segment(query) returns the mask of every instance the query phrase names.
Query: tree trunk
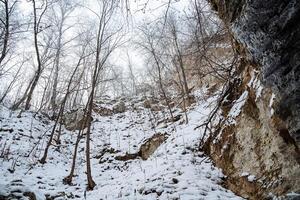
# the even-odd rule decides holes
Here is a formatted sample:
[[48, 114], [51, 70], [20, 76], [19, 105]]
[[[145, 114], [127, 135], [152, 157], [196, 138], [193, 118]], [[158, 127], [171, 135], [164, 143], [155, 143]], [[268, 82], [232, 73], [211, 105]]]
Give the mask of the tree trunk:
[[87, 190], [93, 190], [93, 189], [95, 186], [96, 185], [92, 178], [91, 166], [90, 159], [90, 140], [91, 122], [91, 116], [93, 101], [94, 93], [93, 95], [94, 91], [92, 88], [91, 99], [89, 103], [88, 111], [87, 115], [88, 125], [86, 135], [86, 159], [87, 175], [87, 179], [88, 183]]
[[55, 56], [54, 69], [53, 85], [51, 98], [50, 102], [53, 113], [53, 116], [55, 116], [55, 113], [57, 106], [56, 100], [57, 96], [57, 89], [58, 81], [59, 69], [61, 52], [62, 44], [62, 30], [64, 22], [64, 15], [62, 12], [62, 17], [59, 26], [59, 31], [57, 41], [57, 48]]
[[14, 110], [18, 109], [21, 104], [26, 100], [29, 89], [30, 89], [34, 79], [32, 79], [26, 89], [21, 99], [15, 103], [13, 105], [11, 108], [13, 110]]
[[5, 8], [5, 32], [3, 42], [3, 47], [1, 52], [0, 61], [0, 66], [6, 55], [7, 51], [9, 36], [10, 35], [9, 28], [10, 24], [9, 23], [9, 15], [8, 0], [4, 1], [3, 1]]
[[33, 5], [34, 19], [34, 43], [36, 55], [37, 63], [37, 70], [35, 74], [34, 80], [30, 88], [29, 93], [28, 93], [26, 102], [25, 106], [25, 110], [29, 110], [30, 106], [30, 101], [31, 103], [33, 93], [35, 88], [36, 88], [38, 82], [41, 75], [42, 69], [42, 64], [40, 58], [40, 54], [38, 44], [38, 39], [37, 37], [39, 32], [38, 28], [39, 30], [38, 24], [39, 26], [37, 19], [37, 15], [36, 10], [37, 10], [35, 2], [35, 0], [32, 0]]
[[188, 101], [189, 101], [189, 90], [187, 81], [184, 67], [182, 56], [179, 46], [178, 41], [177, 35], [175, 27], [174, 26], [173, 33], [174, 41], [176, 49], [178, 56], [177, 54], [180, 69], [182, 74], [182, 78], [184, 89], [185, 95]]
[[158, 60], [156, 56], [156, 54], [153, 47], [151, 45], [152, 52], [151, 52], [153, 56], [154, 57], [158, 72], [159, 78], [159, 83], [160, 89], [162, 93], [166, 103], [171, 116], [172, 121], [174, 121], [174, 118], [171, 107], [169, 103], [168, 99], [163, 86], [161, 74], [161, 68]]
[[184, 87], [182, 81], [180, 77], [180, 72], [175, 62], [174, 64], [175, 68], [179, 78], [179, 84], [180, 82], [179, 86], [180, 85], [181, 92], [183, 103], [184, 111], [186, 120], [186, 124], [188, 124], [188, 118], [186, 106], [185, 95]]
[[13, 79], [8, 86], [0, 100], [0, 103], [2, 103], [7, 95], [9, 93], [13, 86], [16, 81], [22, 67], [22, 65], [21, 65], [16, 73], [13, 78]]
[[72, 184], [72, 180], [74, 175], [75, 168], [77, 155], [79, 143], [82, 136], [82, 130], [80, 129], [77, 135], [77, 137], [74, 148], [74, 152], [73, 155], [71, 168], [70, 173], [68, 176], [63, 179], [63, 183], [66, 184], [70, 185]]
[[82, 58], [82, 55], [79, 59], [75, 69], [74, 70], [72, 74], [68, 83], [67, 90], [64, 98], [61, 104], [59, 112], [57, 117], [56, 118], [55, 123], [53, 128], [48, 142], [45, 149], [43, 156], [39, 162], [43, 164], [47, 162], [46, 161], [48, 153], [49, 148], [51, 145], [54, 135], [56, 127], [59, 122], [59, 120], [63, 115], [64, 110], [67, 99], [70, 93], [70, 90], [73, 79], [76, 73], [78, 68], [79, 68]]

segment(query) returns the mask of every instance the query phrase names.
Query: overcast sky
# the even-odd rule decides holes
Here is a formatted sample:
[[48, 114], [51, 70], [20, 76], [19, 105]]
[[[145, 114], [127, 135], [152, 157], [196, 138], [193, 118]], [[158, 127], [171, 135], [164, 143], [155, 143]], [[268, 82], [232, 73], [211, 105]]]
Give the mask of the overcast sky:
[[[130, 6], [130, 13], [127, 18], [123, 17], [119, 19], [125, 21], [121, 23], [128, 23], [129, 27], [129, 31], [127, 35], [128, 38], [134, 38], [136, 29], [136, 27], [140, 25], [146, 21], [148, 22], [157, 19], [161, 14], [165, 12], [169, 2], [169, 0], [129, 0]], [[122, 48], [117, 50], [112, 56], [111, 61], [113, 64], [127, 69], [127, 55], [126, 51], [128, 51], [134, 68], [137, 69], [143, 69], [143, 55], [139, 54], [141, 53], [133, 47], [132, 43], [128, 42], [127, 45]], [[171, 5], [169, 10], [174, 12], [181, 13], [186, 9], [190, 0], [172, 0]], [[96, 13], [99, 13], [99, 10], [97, 0], [87, 0], [83, 1], [78, 1]], [[32, 3], [25, 0], [21, 0], [20, 7], [23, 11], [25, 15], [32, 13]], [[94, 13], [85, 8], [77, 9], [77, 10], [73, 15], [77, 16], [81, 15], [90, 17], [94, 19], [95, 15]]]
[[[147, 21], [147, 22], [156, 20], [163, 13], [165, 13], [169, 0], [130, 0], [131, 15], [129, 16], [132, 27], [130, 35], [134, 38], [135, 33], [136, 29], [135, 28], [140, 25], [144, 22]], [[139, 69], [143, 68], [143, 55], [132, 47], [132, 43], [131, 45], [130, 42], [127, 48], [130, 53], [133, 64], [135, 68]], [[169, 10], [170, 11], [174, 11], [178, 13], [182, 13], [187, 8], [189, 0], [171, 0], [172, 4]], [[125, 53], [121, 51], [120, 53], [119, 51], [120, 56], [118, 56], [118, 58], [122, 58], [127, 55], [122, 54]], [[122, 61], [120, 60], [119, 60], [121, 65]]]

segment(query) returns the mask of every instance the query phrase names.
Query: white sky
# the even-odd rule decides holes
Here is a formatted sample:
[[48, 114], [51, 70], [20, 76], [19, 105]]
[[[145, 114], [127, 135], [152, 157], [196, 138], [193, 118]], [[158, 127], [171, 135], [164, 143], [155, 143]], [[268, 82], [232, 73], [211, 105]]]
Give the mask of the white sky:
[[[145, 22], [153, 21], [159, 17], [163, 13], [165, 13], [169, 0], [129, 0], [131, 4], [130, 6], [131, 10], [131, 15], [129, 16], [129, 20], [131, 25], [131, 29], [130, 36], [134, 39], [136, 29], [135, 28]], [[129, 52], [131, 59], [133, 65], [135, 69], [142, 69], [144, 63], [143, 56], [137, 49], [136, 51], [130, 42], [126, 48]], [[182, 13], [188, 6], [189, 0], [172, 0], [172, 4], [169, 11], [173, 10], [174, 11]], [[121, 49], [114, 55], [117, 55], [115, 61], [116, 64], [122, 66], [122, 64], [126, 65], [127, 63], [126, 52], [122, 52], [125, 51]], [[145, 7], [145, 3], [148, 5]]]
[[[134, 37], [134, 33], [136, 26], [142, 23], [146, 20], [148, 22], [155, 19], [163, 13], [164, 13], [168, 4], [169, 0], [129, 0], [130, 6], [130, 13], [131, 13], [127, 19], [127, 22], [125, 22], [126, 18], [122, 18], [125, 23], [129, 22], [130, 26], [130, 31], [128, 37]], [[133, 48], [132, 44], [129, 43], [126, 47], [118, 50], [114, 54], [114, 58], [112, 59], [115, 65], [121, 66], [126, 68], [127, 62], [127, 58], [126, 51], [128, 51], [134, 68], [143, 68], [143, 56], [137, 51]], [[171, 0], [171, 6], [170, 11], [172, 10], [178, 12], [182, 12], [186, 9], [188, 4], [190, 0]], [[32, 12], [32, 3], [25, 0], [21, 0], [19, 7], [23, 10], [25, 15]], [[92, 10], [97, 13], [97, 9], [98, 5], [97, 0], [88, 0], [82, 1], [78, 0], [78, 2], [81, 2], [85, 4]], [[93, 13], [87, 9], [80, 9], [78, 13], [73, 14], [76, 15], [81, 15], [79, 14], [90, 16], [91, 18], [95, 17]]]

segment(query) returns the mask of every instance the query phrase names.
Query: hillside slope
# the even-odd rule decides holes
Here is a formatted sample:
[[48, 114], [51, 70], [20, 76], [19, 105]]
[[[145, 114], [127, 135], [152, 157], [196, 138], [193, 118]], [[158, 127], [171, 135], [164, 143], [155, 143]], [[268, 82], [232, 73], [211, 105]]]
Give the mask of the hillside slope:
[[[214, 97], [205, 101], [200, 99], [188, 113], [190, 121], [187, 125], [183, 123], [183, 117], [173, 124], [164, 119], [165, 111], [152, 111], [144, 107], [142, 99], [134, 99], [126, 102], [127, 112], [105, 116], [101, 116], [95, 112], [93, 117], [91, 153], [92, 157], [92, 174], [97, 185], [93, 191], [85, 191], [86, 185], [84, 146], [84, 137], [80, 143], [73, 186], [64, 185], [62, 179], [69, 173], [76, 134], [63, 128], [62, 143], [60, 149], [55, 143], [50, 148], [47, 163], [43, 165], [38, 162], [44, 150], [53, 122], [39, 114], [34, 117], [34, 113], [26, 112], [19, 119], [16, 113], [1, 106], [1, 130], [0, 143], [1, 155], [0, 174], [1, 178], [0, 193], [1, 199], [12, 199], [24, 196], [30, 199], [109, 199], [242, 199], [220, 185], [224, 177], [220, 169], [216, 168], [208, 157], [197, 150], [199, 141], [201, 130], [193, 130], [196, 126], [204, 122], [214, 103]], [[137, 152], [144, 141], [159, 133], [165, 134], [166, 139], [146, 161], [139, 157], [123, 161], [118, 159], [128, 153], [132, 154]], [[184, 115], [177, 110], [175, 116]], [[109, 108], [109, 104], [103, 104]]]

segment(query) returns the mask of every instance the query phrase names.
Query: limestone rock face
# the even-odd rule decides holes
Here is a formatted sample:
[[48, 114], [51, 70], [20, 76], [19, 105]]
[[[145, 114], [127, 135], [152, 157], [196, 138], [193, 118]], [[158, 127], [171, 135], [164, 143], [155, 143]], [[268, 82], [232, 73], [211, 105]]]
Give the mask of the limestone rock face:
[[[228, 177], [226, 183], [228, 187], [245, 198], [252, 199], [266, 199], [271, 194], [278, 196], [284, 196], [288, 193], [295, 192], [300, 192], [299, 180], [300, 174], [300, 78], [300, 0], [257, 0], [253, 1], [239, 0], [228, 0], [222, 1], [210, 0], [212, 6], [218, 13], [220, 17], [229, 28], [236, 42], [236, 50], [241, 56], [242, 61], [239, 67], [239, 84], [235, 85], [229, 96], [227, 104], [222, 107], [223, 116], [228, 120], [219, 124], [219, 131], [209, 137], [204, 148], [207, 152]], [[230, 116], [230, 111], [235, 108], [240, 99], [244, 101], [235, 116]]]
[[[205, 150], [228, 177], [226, 181], [227, 186], [232, 190], [247, 199], [266, 199], [271, 194], [278, 196], [283, 196], [291, 192], [300, 192], [300, 180], [293, 177], [300, 177], [300, 152], [295, 142], [288, 133], [284, 134], [281, 126], [283, 122], [278, 116], [274, 115], [273, 107], [276, 103], [271, 89], [265, 88], [258, 90], [259, 74], [255, 74], [255, 72], [251, 65], [246, 67], [242, 75], [243, 80], [235, 94], [237, 96], [229, 100], [234, 103], [229, 112], [224, 110], [223, 113], [227, 120], [220, 124], [221, 131], [211, 136], [206, 142]], [[241, 100], [243, 101], [239, 108], [239, 112], [234, 116], [231, 115], [232, 111]]]
[[262, 79], [264, 84], [271, 87], [273, 91], [279, 99], [278, 104], [275, 111], [286, 124], [289, 132], [299, 145], [300, 137], [300, 48], [300, 0], [265, 0], [247, 1], [227, 0], [223, 1], [211, 0], [213, 7], [226, 24], [230, 27], [235, 39], [245, 47], [250, 54], [251, 59], [255, 62], [259, 64], [262, 72]]

